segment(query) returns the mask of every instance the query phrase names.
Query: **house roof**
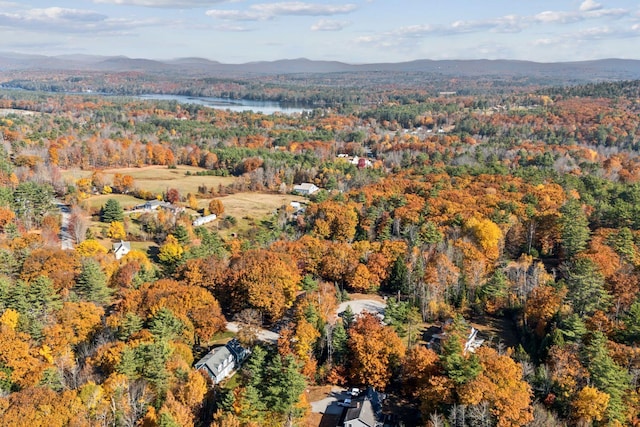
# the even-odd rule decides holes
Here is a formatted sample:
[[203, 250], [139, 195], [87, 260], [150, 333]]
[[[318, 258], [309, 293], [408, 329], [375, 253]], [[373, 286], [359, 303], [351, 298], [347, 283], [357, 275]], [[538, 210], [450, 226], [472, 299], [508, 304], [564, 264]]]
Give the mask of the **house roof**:
[[120, 240], [121, 241], [113, 244], [113, 251], [116, 252], [123, 250], [125, 250], [130, 251], [131, 249], [130, 242], [126, 241]]
[[232, 354], [226, 346], [216, 348], [207, 354], [195, 364], [195, 368], [198, 369], [206, 368], [215, 378], [219, 375], [226, 366], [227, 364], [224, 363]]
[[294, 186], [294, 189], [301, 190], [309, 190], [313, 189], [318, 188], [315, 184], [311, 183], [302, 183]]
[[215, 348], [207, 354], [194, 365], [196, 369], [206, 368], [215, 378], [225, 369], [228, 364], [224, 362], [233, 360], [239, 366], [249, 355], [249, 350], [242, 347], [237, 339], [232, 339], [224, 346]]
[[366, 399], [357, 405], [357, 407], [348, 409], [345, 418], [345, 423], [356, 419], [365, 424], [371, 427], [375, 427], [377, 424], [376, 417], [370, 400]]

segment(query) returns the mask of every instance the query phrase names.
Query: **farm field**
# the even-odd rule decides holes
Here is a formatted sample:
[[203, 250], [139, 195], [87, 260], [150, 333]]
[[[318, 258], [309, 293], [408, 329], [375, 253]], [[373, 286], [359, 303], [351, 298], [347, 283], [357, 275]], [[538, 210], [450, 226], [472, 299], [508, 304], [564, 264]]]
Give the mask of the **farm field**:
[[[153, 166], [110, 169], [106, 169], [102, 171], [109, 182], [117, 173], [125, 175], [129, 175], [133, 177], [135, 187], [149, 191], [156, 194], [163, 193], [169, 188], [177, 188], [183, 196], [189, 193], [197, 193], [199, 186], [205, 185], [209, 188], [213, 188], [217, 189], [219, 185], [227, 186], [235, 181], [234, 177], [205, 176], [187, 175], [187, 172], [194, 174], [207, 170], [203, 168], [183, 165], [179, 165], [171, 169], [165, 166]], [[69, 181], [73, 181], [91, 176], [92, 171], [88, 171], [79, 169], [71, 169], [63, 171], [63, 177]]]
[[[279, 208], [284, 205], [288, 205], [291, 201], [305, 201], [302, 197], [290, 194], [279, 194], [248, 192], [241, 192], [217, 198], [222, 201], [225, 210], [223, 216], [232, 216], [236, 218], [238, 222], [238, 228], [243, 229], [247, 227], [252, 222], [263, 218], [272, 214]], [[200, 201], [201, 208], [208, 205], [210, 199]]]

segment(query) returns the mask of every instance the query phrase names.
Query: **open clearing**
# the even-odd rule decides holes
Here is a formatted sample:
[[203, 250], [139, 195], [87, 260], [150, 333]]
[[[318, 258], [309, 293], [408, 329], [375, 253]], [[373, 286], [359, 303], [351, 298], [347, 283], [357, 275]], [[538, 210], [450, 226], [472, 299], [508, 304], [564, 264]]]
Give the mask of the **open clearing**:
[[[188, 193], [197, 193], [199, 186], [206, 185], [208, 189], [214, 188], [217, 192], [219, 185], [227, 186], [235, 181], [236, 177], [202, 176], [196, 176], [195, 173], [206, 171], [206, 169], [190, 166], [180, 165], [170, 169], [166, 166], [153, 166], [110, 169], [101, 170], [107, 181], [111, 181], [116, 173], [133, 176], [135, 187], [157, 194], [163, 193], [169, 188], [177, 188], [182, 196]], [[63, 176], [70, 181], [74, 181], [81, 178], [90, 177], [93, 171], [75, 169], [63, 170]], [[193, 175], [186, 175], [187, 171]]]
[[[228, 215], [234, 217], [238, 220], [237, 227], [240, 229], [245, 229], [249, 227], [252, 222], [258, 221], [273, 214], [279, 208], [284, 205], [288, 205], [292, 201], [305, 201], [302, 197], [290, 194], [281, 194], [246, 192], [241, 192], [220, 197], [216, 197], [223, 203], [224, 209], [223, 217]], [[211, 199], [203, 200], [198, 204], [202, 207], [206, 207]]]

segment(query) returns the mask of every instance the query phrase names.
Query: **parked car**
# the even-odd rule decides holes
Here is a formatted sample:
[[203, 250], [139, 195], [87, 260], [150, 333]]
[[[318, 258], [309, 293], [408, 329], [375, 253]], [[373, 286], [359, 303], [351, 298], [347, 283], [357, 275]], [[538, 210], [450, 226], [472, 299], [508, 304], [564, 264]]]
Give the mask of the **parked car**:
[[361, 391], [359, 388], [354, 388], [356, 387], [352, 388], [347, 392], [353, 397], [356, 397], [360, 395]]
[[349, 398], [346, 398], [344, 401], [338, 402], [339, 407], [340, 406], [347, 407], [351, 407], [351, 402], [353, 401]]

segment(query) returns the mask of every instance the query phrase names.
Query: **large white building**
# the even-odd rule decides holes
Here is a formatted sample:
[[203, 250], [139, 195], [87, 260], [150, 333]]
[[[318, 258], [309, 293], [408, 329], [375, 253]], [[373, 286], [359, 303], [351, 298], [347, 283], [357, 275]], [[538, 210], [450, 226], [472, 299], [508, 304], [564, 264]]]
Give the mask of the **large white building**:
[[314, 184], [312, 183], [302, 183], [298, 185], [294, 185], [293, 190], [296, 193], [303, 195], [311, 195], [315, 193], [321, 189]]
[[240, 367], [240, 366], [249, 355], [250, 351], [241, 346], [237, 339], [233, 339], [224, 346], [215, 348], [207, 354], [194, 365], [197, 370], [202, 370], [207, 373], [214, 383], [217, 384], [231, 375], [233, 371]]

